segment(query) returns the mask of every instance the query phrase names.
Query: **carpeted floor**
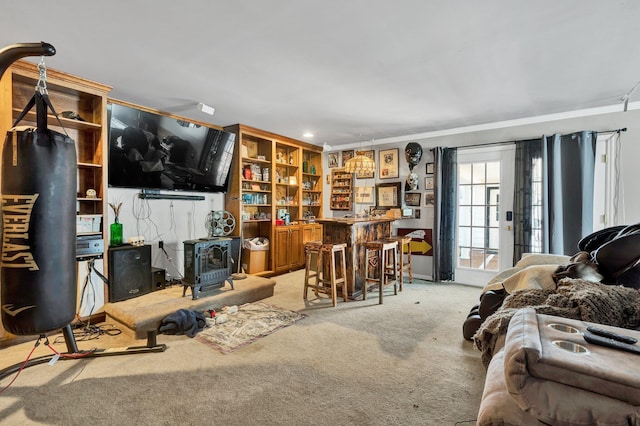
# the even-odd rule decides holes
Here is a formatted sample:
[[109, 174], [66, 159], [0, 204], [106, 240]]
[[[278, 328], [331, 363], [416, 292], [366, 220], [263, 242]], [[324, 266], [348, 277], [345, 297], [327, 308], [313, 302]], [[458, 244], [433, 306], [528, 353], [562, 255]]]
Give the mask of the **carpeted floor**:
[[[54, 365], [42, 364], [25, 369], [0, 399], [1, 424], [102, 425], [218, 425], [437, 425], [472, 424], [477, 415], [485, 376], [478, 351], [462, 338], [462, 325], [470, 308], [478, 299], [480, 289], [461, 285], [423, 282], [405, 285], [405, 290], [395, 297], [390, 289], [385, 295], [384, 304], [379, 306], [375, 295], [364, 301], [341, 302], [334, 309], [329, 298], [316, 299], [312, 293], [306, 303], [302, 298], [303, 270], [277, 277], [274, 295], [262, 302], [308, 315], [304, 319], [226, 355], [185, 336], [158, 336], [158, 342], [168, 345], [166, 352], [58, 362]], [[0, 350], [1, 368], [23, 360], [33, 348], [32, 342]], [[114, 347], [145, 342], [123, 340], [124, 336], [104, 336], [94, 341], [79, 342], [79, 347]], [[34, 357], [52, 353], [44, 344], [34, 351]], [[10, 377], [0, 383], [3, 388], [11, 381]], [[63, 345], [55, 345], [59, 351], [65, 351]]]

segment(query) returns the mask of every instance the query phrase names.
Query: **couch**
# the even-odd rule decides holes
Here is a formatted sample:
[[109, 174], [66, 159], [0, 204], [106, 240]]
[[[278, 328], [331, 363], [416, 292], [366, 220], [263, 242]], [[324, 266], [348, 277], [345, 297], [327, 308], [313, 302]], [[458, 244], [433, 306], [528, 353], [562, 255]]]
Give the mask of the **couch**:
[[554, 271], [562, 264], [568, 263], [571, 257], [563, 255], [525, 253], [516, 265], [499, 273], [488, 282], [481, 292], [479, 304], [473, 306], [463, 325], [463, 338], [471, 340], [486, 318], [500, 307], [506, 295], [520, 289], [529, 288], [535, 288], [542, 289], [555, 288], [555, 282], [553, 278]]
[[[487, 316], [480, 319], [472, 339], [480, 351], [487, 372], [477, 425], [590, 425], [595, 424], [618, 425], [640, 425], [640, 356], [587, 343], [581, 333], [590, 323], [640, 337], [640, 308], [640, 293], [635, 289], [601, 284], [587, 274], [590, 279], [568, 277], [563, 274], [570, 259], [565, 256], [543, 255], [527, 255], [513, 268], [497, 275], [483, 288], [481, 300], [492, 291], [503, 295], [499, 305]], [[568, 325], [581, 332], [569, 334], [547, 327], [552, 323]], [[585, 353], [570, 350], [566, 347], [585, 348]], [[570, 342], [562, 348], [558, 342]]]
[[[506, 334], [500, 338], [499, 347], [489, 363], [476, 425], [640, 425], [640, 356], [588, 343], [583, 340], [581, 333], [570, 333], [549, 327], [558, 324], [582, 331], [592, 323], [537, 313], [533, 308], [524, 308], [513, 314]], [[620, 332], [640, 339], [640, 332], [599, 325], [601, 327]]]

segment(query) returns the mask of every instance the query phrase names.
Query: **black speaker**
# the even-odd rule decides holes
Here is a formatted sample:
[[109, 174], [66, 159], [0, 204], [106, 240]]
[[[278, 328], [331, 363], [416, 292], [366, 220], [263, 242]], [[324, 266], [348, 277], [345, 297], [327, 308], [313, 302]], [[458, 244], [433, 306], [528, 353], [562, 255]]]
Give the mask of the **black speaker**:
[[152, 267], [152, 281], [153, 281], [152, 285], [153, 291], [163, 289], [167, 287], [166, 278], [166, 273], [165, 269], [158, 268], [156, 267]]
[[120, 301], [143, 295], [149, 293], [153, 290], [151, 258], [151, 245], [138, 246], [124, 245], [123, 246], [109, 247], [108, 253], [109, 283], [109, 302], [115, 302]]

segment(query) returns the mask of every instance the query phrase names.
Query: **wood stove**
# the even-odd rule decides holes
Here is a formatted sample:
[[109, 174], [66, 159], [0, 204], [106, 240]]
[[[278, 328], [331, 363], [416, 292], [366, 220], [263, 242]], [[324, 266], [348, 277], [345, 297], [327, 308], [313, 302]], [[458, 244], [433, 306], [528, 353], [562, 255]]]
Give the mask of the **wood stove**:
[[184, 262], [185, 274], [183, 280], [183, 298], [186, 294], [187, 288], [191, 288], [193, 300], [198, 298], [200, 292], [223, 287], [228, 280], [233, 290], [231, 251], [231, 247], [232, 239], [225, 237], [212, 237], [193, 240], [184, 241]]

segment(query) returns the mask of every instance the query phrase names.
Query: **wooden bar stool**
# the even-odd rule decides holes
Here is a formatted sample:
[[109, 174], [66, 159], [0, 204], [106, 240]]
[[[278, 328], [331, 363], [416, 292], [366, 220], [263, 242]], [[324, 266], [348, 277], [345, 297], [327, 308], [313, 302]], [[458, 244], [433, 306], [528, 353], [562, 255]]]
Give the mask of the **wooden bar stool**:
[[307, 299], [307, 291], [310, 284], [308, 280], [315, 278], [315, 283], [311, 285], [314, 287], [314, 292], [317, 297], [318, 293], [316, 287], [318, 286], [322, 269], [322, 260], [320, 252], [322, 245], [322, 241], [310, 241], [304, 244], [305, 256], [304, 299]]
[[[308, 288], [312, 288], [317, 296], [319, 292], [331, 295], [333, 307], [337, 306], [337, 287], [341, 285], [344, 301], [348, 302], [348, 293], [346, 275], [346, 243], [338, 244], [321, 244], [319, 249], [316, 253], [317, 257], [315, 275], [310, 275], [310, 270], [312, 262], [312, 255], [317, 246], [315, 245], [309, 245], [308, 256], [306, 260], [304, 295], [304, 299], [307, 299]], [[309, 278], [316, 278], [315, 284], [309, 283]], [[307, 249], [308, 242], [305, 246], [305, 251]], [[327, 265], [323, 264], [327, 261]], [[328, 277], [325, 274], [327, 271]]]
[[405, 269], [407, 277], [408, 275], [409, 282], [412, 282], [412, 266], [411, 245], [410, 245], [412, 238], [407, 236], [393, 236], [385, 238], [385, 240], [396, 241], [399, 246], [399, 264], [398, 268], [399, 270], [399, 290], [403, 291], [404, 274]]
[[396, 241], [384, 240], [375, 240], [377, 241], [364, 242], [363, 245], [366, 248], [365, 257], [367, 263], [365, 267], [365, 276], [363, 288], [363, 300], [366, 300], [366, 296], [370, 286], [377, 286], [379, 293], [379, 304], [383, 304], [383, 288], [388, 284], [390, 280], [393, 280], [394, 290], [394, 295], [397, 295], [399, 274], [398, 269], [398, 244]]

